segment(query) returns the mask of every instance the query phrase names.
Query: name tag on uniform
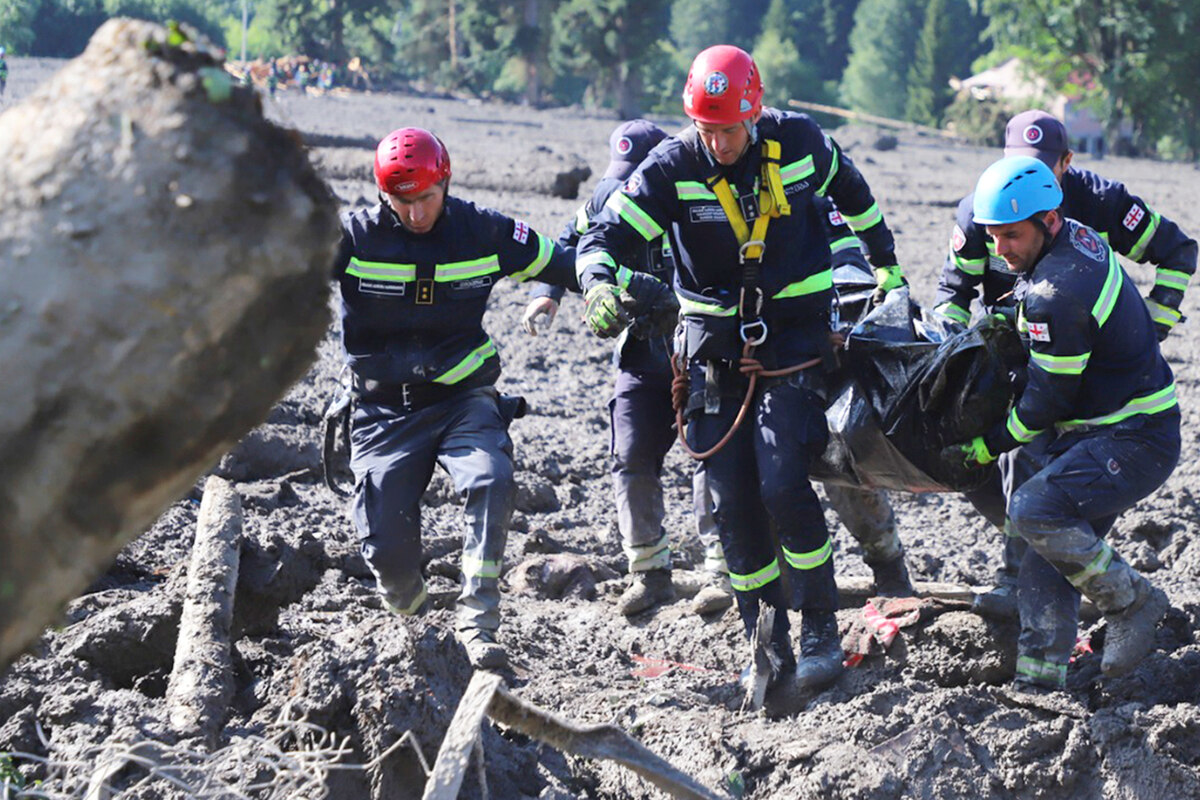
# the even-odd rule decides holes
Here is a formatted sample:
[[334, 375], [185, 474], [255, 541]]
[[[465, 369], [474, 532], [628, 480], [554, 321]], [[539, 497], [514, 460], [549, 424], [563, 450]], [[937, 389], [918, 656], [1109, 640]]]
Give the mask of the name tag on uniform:
[[361, 293], [385, 296], [400, 297], [405, 296], [406, 284], [393, 282], [371, 280], [359, 278], [359, 292]]

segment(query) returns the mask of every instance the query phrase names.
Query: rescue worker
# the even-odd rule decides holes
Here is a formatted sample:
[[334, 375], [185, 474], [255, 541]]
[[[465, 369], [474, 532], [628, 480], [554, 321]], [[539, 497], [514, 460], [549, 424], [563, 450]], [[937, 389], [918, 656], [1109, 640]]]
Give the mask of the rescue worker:
[[[576, 288], [572, 255], [521, 222], [448, 194], [451, 171], [449, 154], [440, 139], [421, 128], [401, 128], [379, 142], [373, 167], [381, 202], [345, 215], [342, 240], [333, 273], [340, 288], [343, 343], [356, 397], [351, 430], [351, 465], [357, 482], [351, 512], [363, 554], [390, 609], [403, 615], [421, 613], [428, 601], [421, 571], [420, 501], [436, 465], [442, 465], [463, 497], [466, 520], [456, 629], [472, 665], [480, 670], [502, 668], [508, 659], [497, 638], [500, 573], [515, 492], [511, 444], [495, 385], [501, 367], [495, 345], [480, 324], [495, 281], [507, 275], [521, 281], [534, 277]], [[632, 292], [651, 286], [657, 297], [669, 294], [669, 287], [644, 276], [628, 283]]]
[[5, 58], [6, 54], [6, 49], [4, 46], [0, 46], [0, 97], [3, 97], [6, 87], [8, 72], [8, 66]]
[[1049, 165], [1031, 156], [1010, 156], [991, 165], [980, 177], [972, 201], [974, 224], [985, 227], [997, 254], [1014, 274], [1018, 329], [1027, 336], [1030, 352], [1027, 383], [1007, 418], [984, 435], [948, 448], [947, 457], [961, 458], [969, 465], [984, 465], [1014, 448], [1014, 488], [1008, 499], [1009, 524], [1029, 545], [1020, 567], [1018, 598], [1021, 625], [1016, 682], [1021, 686], [1062, 688], [1075, 642], [1080, 592], [1104, 614], [1107, 628], [1101, 667], [1106, 676], [1119, 676], [1131, 671], [1153, 646], [1155, 627], [1169, 606], [1165, 594], [1130, 567], [1103, 538], [1117, 516], [1162, 485], [1174, 469], [1180, 454], [1180, 417], [1171, 370], [1159, 351], [1157, 322], [1101, 234], [1062, 212], [1064, 193]]
[[[776, 660], [772, 683], [790, 675], [813, 687], [834, 680], [842, 669], [831, 541], [820, 502], [808, 478], [809, 461], [823, 451], [827, 438], [820, 369], [801, 369], [829, 349], [832, 278], [828, 242], [810, 197], [828, 193], [866, 244], [883, 292], [904, 284], [890, 230], [857, 168], [808, 116], [762, 107], [762, 78], [750, 55], [735, 46], [719, 45], [701, 52], [693, 61], [683, 92], [684, 110], [694, 125], [660, 144], [608, 201], [582, 238], [576, 264], [588, 307], [587, 321], [599, 335], [616, 336], [626, 323], [618, 316], [618, 265], [623, 254], [667, 234], [676, 260], [675, 286], [684, 314], [679, 347], [686, 371], [685, 397], [689, 443], [704, 455], [722, 442], [701, 464], [746, 636], [753, 637], [762, 602], [777, 609], [770, 645]], [[787, 609], [802, 610], [799, 665], [792, 649]], [[772, 523], [782, 546], [783, 563], [776, 559]], [[744, 424], [734, 427], [742, 402], [749, 404]], [[788, 373], [775, 377], [746, 376], [763, 369]]]
[[[1096, 230], [1116, 252], [1132, 260], [1155, 265], [1155, 281], [1145, 301], [1155, 325], [1156, 336], [1161, 342], [1182, 318], [1179, 308], [1190, 278], [1196, 271], [1198, 247], [1174, 222], [1152, 210], [1140, 197], [1131, 194], [1124, 185], [1072, 165], [1073, 154], [1064, 124], [1043, 110], [1029, 110], [1011, 117], [1006, 127], [1004, 155], [1026, 155], [1040, 159], [1051, 169], [1063, 191], [1062, 214]], [[961, 199], [933, 310], [959, 323], [970, 323], [972, 302], [979, 298], [985, 313], [1009, 311], [1016, 305], [1012, 292], [1017, 278], [995, 252], [995, 246], [973, 218], [973, 195]], [[1025, 543], [1005, 522], [1004, 492], [1001, 487], [1002, 471], [996, 470], [992, 479], [980, 489], [965, 495], [987, 520], [1005, 532], [1004, 565], [997, 573], [997, 589], [984, 598], [984, 606], [1002, 614], [1016, 609], [1011, 597], [1015, 593], [1017, 568], [1024, 553]]]

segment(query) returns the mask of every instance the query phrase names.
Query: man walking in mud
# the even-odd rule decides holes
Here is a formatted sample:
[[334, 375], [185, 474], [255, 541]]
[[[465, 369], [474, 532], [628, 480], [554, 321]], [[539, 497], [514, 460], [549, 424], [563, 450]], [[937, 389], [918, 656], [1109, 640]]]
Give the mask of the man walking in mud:
[[[1004, 155], [1028, 155], [1043, 161], [1052, 171], [1063, 192], [1062, 214], [1103, 234], [1110, 248], [1133, 261], [1155, 265], [1154, 284], [1145, 299], [1158, 341], [1163, 341], [1182, 317], [1179, 309], [1189, 281], [1196, 270], [1198, 245], [1173, 222], [1157, 213], [1139, 197], [1130, 193], [1123, 184], [1072, 165], [1073, 155], [1065, 126], [1058, 119], [1041, 110], [1029, 110], [1011, 117], [1006, 128]], [[978, 297], [986, 313], [1015, 310], [1014, 287], [1018, 279], [996, 252], [996, 247], [973, 217], [973, 195], [961, 200], [936, 296], [935, 312], [966, 325], [970, 320], [972, 304]], [[1017, 572], [1026, 544], [1009, 529], [1005, 540], [1004, 565], [997, 573], [997, 590], [988, 599], [996, 610], [1013, 608]], [[1005, 508], [999, 470], [991, 481], [981, 489], [965, 495], [990, 523], [1005, 530]]]
[[1166, 595], [1128, 565], [1103, 538], [1119, 514], [1162, 485], [1174, 469], [1180, 454], [1180, 417], [1171, 370], [1159, 351], [1157, 322], [1101, 235], [1061, 211], [1064, 195], [1050, 166], [1030, 156], [1011, 156], [993, 164], [980, 177], [973, 198], [973, 222], [985, 227], [997, 254], [1014, 274], [1018, 329], [1029, 336], [1028, 382], [1007, 418], [981, 437], [947, 448], [946, 458], [961, 458], [969, 465], [986, 465], [1002, 453], [1018, 448], [1013, 463], [1013, 489], [1008, 498], [1009, 525], [1030, 545], [1020, 565], [1018, 599], [1021, 628], [1016, 681], [1019, 687], [1062, 689], [1075, 642], [1080, 593], [1089, 598], [1105, 616], [1107, 628], [1101, 667], [1112, 678], [1129, 673], [1152, 648], [1156, 626], [1168, 607]]
[[[814, 193], [830, 195], [867, 246], [883, 292], [903, 284], [891, 234], [860, 172], [808, 116], [762, 108], [762, 81], [751, 57], [737, 47], [720, 45], [701, 52], [693, 62], [682, 97], [693, 127], [659, 145], [609, 200], [581, 240], [577, 268], [591, 309], [616, 308], [618, 268], [622, 255], [669, 232], [676, 264], [675, 287], [683, 310], [682, 354], [687, 376], [679, 382], [691, 447], [700, 455], [738, 606], [748, 637], [755, 632], [762, 603], [777, 609], [769, 641], [775, 663], [773, 682], [793, 675], [813, 687], [835, 680], [842, 668], [831, 541], [821, 506], [807, 475], [810, 461], [821, 453], [828, 437], [822, 398], [821, 354], [829, 350], [832, 277], [829, 246], [811, 199]], [[624, 326], [616, 314], [590, 313], [589, 324], [601, 335], [617, 335]], [[796, 664], [787, 610], [802, 610], [801, 660]], [[782, 546], [783, 564], [776, 556], [772, 524]]]
[[[466, 519], [462, 563], [462, 590], [458, 603], [457, 633], [474, 668], [504, 668], [508, 657], [496, 638], [499, 621], [499, 580], [515, 490], [508, 414], [494, 386], [501, 369], [496, 347], [481, 325], [486, 304], [496, 280], [508, 275], [522, 282], [532, 277], [576, 288], [573, 256], [521, 222], [450, 195], [451, 160], [443, 143], [428, 130], [402, 127], [382, 139], [376, 151], [374, 173], [382, 201], [344, 216], [341, 243], [333, 274], [340, 287], [343, 346], [352, 372], [355, 400], [351, 432], [351, 465], [357, 480], [351, 515], [365, 556], [388, 606], [399, 614], [418, 614], [428, 605], [421, 565], [419, 501], [437, 464], [444, 468], [463, 497]], [[643, 276], [630, 290], [649, 287], [656, 297], [670, 293], [665, 285]]]

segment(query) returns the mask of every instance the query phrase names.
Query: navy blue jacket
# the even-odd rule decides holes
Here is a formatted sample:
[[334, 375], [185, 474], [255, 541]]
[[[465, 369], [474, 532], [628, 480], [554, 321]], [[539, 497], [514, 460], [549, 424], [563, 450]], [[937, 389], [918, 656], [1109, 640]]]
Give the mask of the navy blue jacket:
[[383, 203], [345, 214], [342, 221], [342, 239], [332, 275], [340, 286], [343, 342], [348, 362], [358, 377], [386, 384], [433, 384], [464, 389], [493, 384], [501, 371], [495, 345], [481, 325], [489, 295], [498, 279], [509, 275], [520, 281], [534, 278], [576, 288], [573, 251], [563, 249], [519, 221], [453, 196], [447, 196], [443, 213], [428, 234], [414, 234], [404, 229], [392, 210]]
[[[1178, 309], [1189, 280], [1197, 268], [1197, 242], [1185, 235], [1175, 223], [1155, 212], [1138, 197], [1129, 193], [1123, 184], [1106, 179], [1089, 171], [1070, 167], [1061, 180], [1064, 198], [1060, 209], [1064, 216], [1077, 220], [1097, 231], [1118, 253], [1140, 263], [1148, 262], [1157, 266], [1155, 284], [1149, 295], [1152, 299], [1172, 309]], [[983, 306], [988, 309], [1016, 305], [1010, 294], [1017, 278], [997, 255], [984, 227], [973, 223], [973, 195], [968, 195], [958, 205], [956, 220], [935, 301], [935, 309], [963, 323], [969, 323], [971, 304], [982, 286]]]
[[1054, 427], [1060, 432], [1116, 423], [1136, 414], [1162, 413], [1177, 408], [1172, 372], [1160, 352], [1152, 320], [1141, 297], [1112, 250], [1095, 231], [1068, 217], [1045, 254], [1029, 272], [1018, 275], [1015, 290], [1018, 306], [1018, 329], [1029, 337], [1030, 353], [1027, 385], [1007, 419], [984, 436], [989, 450], [994, 455], [1032, 440], [1038, 433]]

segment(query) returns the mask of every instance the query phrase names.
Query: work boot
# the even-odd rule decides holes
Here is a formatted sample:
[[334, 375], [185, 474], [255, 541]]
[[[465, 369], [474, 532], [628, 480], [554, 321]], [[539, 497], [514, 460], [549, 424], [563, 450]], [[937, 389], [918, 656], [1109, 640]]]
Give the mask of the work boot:
[[465, 648], [469, 662], [475, 670], [499, 670], [508, 667], [508, 658], [507, 653], [503, 646], [496, 642], [494, 632], [481, 629], [470, 629], [458, 632], [457, 636]]
[[734, 601], [733, 592], [728, 576], [713, 576], [693, 598], [692, 605], [693, 612], [701, 616], [722, 612], [731, 607]]
[[632, 573], [629, 586], [617, 601], [617, 606], [620, 613], [626, 616], [634, 615], [675, 598], [675, 591], [671, 578], [671, 571], [667, 569], [653, 569]]
[[803, 611], [800, 636], [801, 656], [796, 671], [797, 682], [810, 689], [820, 689], [836, 681], [843, 670], [844, 655], [841, 645], [836, 615], [832, 612]]
[[1019, 616], [1017, 596], [1017, 586], [1013, 583], [1001, 583], [986, 593], [974, 595], [972, 602], [972, 611], [982, 616], [999, 621], [1016, 621]]
[[902, 552], [890, 560], [869, 564], [873, 572], [876, 595], [887, 597], [911, 597], [916, 594], [910, 578]]
[[1169, 608], [1169, 602], [1164, 592], [1151, 584], [1144, 577], [1138, 576], [1135, 581], [1135, 601], [1122, 611], [1105, 615], [1106, 630], [1101, 666], [1102, 672], [1108, 677], [1119, 677], [1131, 672], [1153, 648], [1157, 625]]

